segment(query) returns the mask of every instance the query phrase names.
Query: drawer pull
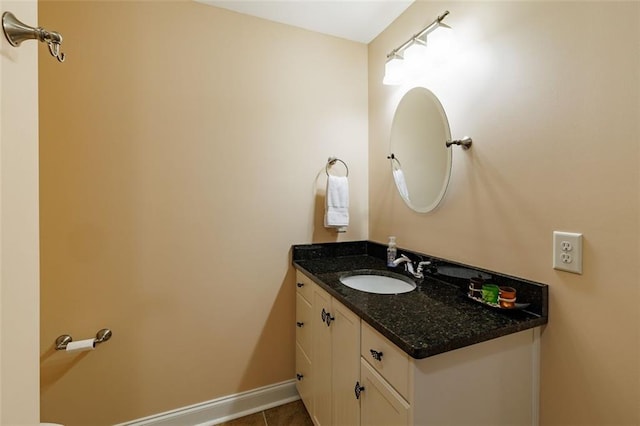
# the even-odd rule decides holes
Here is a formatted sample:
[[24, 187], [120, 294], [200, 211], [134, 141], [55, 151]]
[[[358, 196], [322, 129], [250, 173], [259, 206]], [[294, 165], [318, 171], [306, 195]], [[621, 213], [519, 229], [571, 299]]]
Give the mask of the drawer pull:
[[336, 317], [332, 317], [328, 312], [327, 314], [326, 323], [329, 328], [331, 322], [336, 319], [334, 318]]
[[302, 288], [304, 285], [304, 283], [298, 282], [297, 285], [298, 288]]
[[297, 327], [302, 328], [304, 326], [304, 322], [296, 322]]
[[296, 376], [297, 380], [300, 381], [303, 379], [304, 375], [299, 373], [297, 373]]
[[370, 350], [371, 355], [375, 360], [380, 361], [382, 360], [383, 353], [375, 350], [373, 349]]
[[354, 388], [354, 391], [356, 399], [359, 399], [361, 395], [362, 391], [366, 390], [365, 389], [365, 387], [361, 386], [359, 382], [357, 381]]
[[328, 311], [327, 313], [323, 307], [321, 314], [322, 321], [326, 323], [328, 327], [329, 326], [330, 326], [331, 321], [335, 320], [335, 317], [331, 316], [331, 315]]

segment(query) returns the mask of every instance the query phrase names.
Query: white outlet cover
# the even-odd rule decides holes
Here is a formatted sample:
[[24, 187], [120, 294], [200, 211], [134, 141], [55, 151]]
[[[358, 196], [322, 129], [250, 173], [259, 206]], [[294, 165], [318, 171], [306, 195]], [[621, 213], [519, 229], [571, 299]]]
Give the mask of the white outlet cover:
[[582, 274], [582, 234], [569, 232], [553, 231], [553, 269], [579, 274]]

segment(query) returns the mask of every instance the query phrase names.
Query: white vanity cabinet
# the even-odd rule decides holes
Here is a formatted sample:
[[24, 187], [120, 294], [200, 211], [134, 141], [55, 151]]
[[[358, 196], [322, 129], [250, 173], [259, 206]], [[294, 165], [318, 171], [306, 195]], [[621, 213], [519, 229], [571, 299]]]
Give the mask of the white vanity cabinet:
[[[311, 332], [310, 343], [311, 357], [296, 359], [296, 370], [301, 371], [310, 368], [310, 372], [297, 382], [300, 395], [315, 424], [320, 426], [341, 425], [360, 425], [359, 401], [354, 397], [354, 387], [360, 376], [360, 318], [301, 273], [297, 272], [298, 294], [300, 297], [301, 289], [307, 288], [310, 299], [310, 329], [305, 330]], [[309, 299], [297, 297], [297, 303], [304, 303], [306, 307], [300, 310], [296, 307], [297, 316], [301, 318], [299, 312], [305, 310]], [[300, 339], [296, 338], [297, 351], [300, 346]], [[309, 365], [305, 364], [308, 358]]]
[[[298, 321], [302, 320], [306, 323], [296, 332], [296, 370], [305, 377], [298, 380], [298, 389], [315, 425], [324, 426], [378, 425], [385, 426], [484, 424], [499, 425], [536, 425], [538, 418], [538, 366], [539, 356], [538, 329], [530, 329], [422, 359], [414, 359], [365, 322], [304, 275], [298, 272], [298, 287], [296, 312]], [[311, 312], [310, 320], [305, 317], [308, 308]], [[311, 321], [311, 328], [307, 328], [307, 321]], [[304, 336], [310, 330], [311, 336]]]

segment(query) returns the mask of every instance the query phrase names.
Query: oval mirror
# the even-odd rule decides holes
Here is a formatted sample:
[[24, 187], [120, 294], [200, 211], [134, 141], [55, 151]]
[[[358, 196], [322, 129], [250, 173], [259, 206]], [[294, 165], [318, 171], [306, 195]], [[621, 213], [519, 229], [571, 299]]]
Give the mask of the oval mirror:
[[399, 102], [392, 123], [390, 142], [390, 159], [393, 176], [397, 190], [408, 207], [418, 212], [429, 212], [436, 208], [444, 196], [449, 182], [452, 160], [451, 149], [446, 147], [445, 142], [451, 139], [449, 126], [444, 109], [435, 95], [427, 88], [417, 87], [408, 91]]

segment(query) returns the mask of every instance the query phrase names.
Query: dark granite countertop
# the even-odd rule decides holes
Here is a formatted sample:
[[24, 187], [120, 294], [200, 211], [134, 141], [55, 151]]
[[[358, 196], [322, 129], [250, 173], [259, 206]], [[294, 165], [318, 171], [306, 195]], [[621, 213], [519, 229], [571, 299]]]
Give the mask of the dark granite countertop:
[[333, 243], [293, 246], [292, 256], [295, 268], [303, 272], [321, 287], [413, 358], [420, 359], [513, 333], [546, 324], [548, 320], [548, 286], [541, 284], [463, 265], [421, 254], [399, 249], [398, 253], [404, 253], [413, 259], [429, 259], [443, 271], [447, 268], [492, 276], [489, 282], [515, 287], [518, 292], [518, 301], [531, 303], [525, 310], [506, 310], [483, 305], [467, 297], [468, 276], [448, 276], [440, 274], [435, 266], [422, 280], [414, 280], [418, 285], [417, 289], [408, 293], [393, 295], [383, 295], [368, 293], [352, 289], [340, 283], [339, 278], [346, 273], [361, 269], [402, 272], [402, 268], [390, 269], [385, 263], [386, 246], [373, 242], [361, 241], [346, 243]]

